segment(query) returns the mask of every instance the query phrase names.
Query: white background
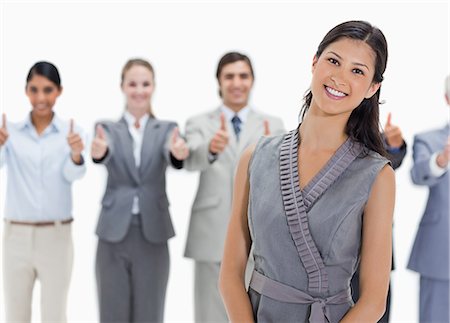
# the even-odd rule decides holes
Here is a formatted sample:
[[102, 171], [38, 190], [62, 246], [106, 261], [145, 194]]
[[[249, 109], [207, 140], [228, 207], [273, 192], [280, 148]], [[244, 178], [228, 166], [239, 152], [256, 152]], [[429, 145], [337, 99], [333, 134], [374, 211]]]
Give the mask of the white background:
[[[444, 102], [444, 79], [449, 71], [449, 5], [448, 1], [400, 2], [325, 2], [263, 1], [230, 2], [208, 1], [185, 2], [115, 1], [3, 1], [1, 5], [0, 82], [0, 112], [6, 112], [9, 121], [21, 121], [31, 108], [24, 93], [25, 79], [30, 67], [38, 60], [50, 60], [60, 69], [64, 91], [54, 109], [64, 119], [72, 118], [90, 134], [96, 119], [119, 119], [124, 107], [124, 100], [119, 87], [121, 67], [130, 57], [142, 57], [151, 61], [155, 68], [157, 85], [153, 105], [157, 118], [177, 120], [183, 130], [188, 117], [216, 107], [219, 103], [215, 73], [218, 61], [225, 52], [237, 50], [249, 55], [254, 65], [256, 79], [251, 100], [258, 109], [282, 117], [288, 130], [295, 127], [302, 97], [309, 85], [311, 60], [319, 43], [327, 31], [340, 22], [355, 19], [366, 20], [377, 26], [385, 33], [389, 46], [389, 60], [382, 91], [381, 123], [385, 123], [387, 112], [393, 112], [392, 122], [400, 125], [410, 149], [402, 167], [397, 172], [397, 197], [394, 232], [396, 268], [392, 275], [393, 293], [392, 322], [418, 322], [418, 275], [405, 269], [415, 233], [426, 199], [427, 189], [413, 186], [409, 178], [413, 135], [424, 130], [443, 126], [448, 120], [449, 109]], [[87, 175], [74, 185], [74, 225], [75, 261], [69, 299], [68, 314], [70, 322], [94, 322], [98, 320], [94, 270], [94, 259], [97, 241], [94, 232], [105, 184], [105, 172], [101, 166], [93, 165], [88, 158]], [[191, 260], [182, 258], [190, 209], [196, 187], [198, 174], [185, 171], [169, 170], [167, 187], [173, 220], [177, 236], [170, 241], [171, 267], [166, 305], [166, 322], [193, 321], [193, 266]], [[3, 215], [6, 177], [4, 168], [0, 173], [0, 215]], [[39, 285], [36, 286], [32, 317], [39, 322]], [[4, 318], [2, 294], [0, 298], [0, 318]]]

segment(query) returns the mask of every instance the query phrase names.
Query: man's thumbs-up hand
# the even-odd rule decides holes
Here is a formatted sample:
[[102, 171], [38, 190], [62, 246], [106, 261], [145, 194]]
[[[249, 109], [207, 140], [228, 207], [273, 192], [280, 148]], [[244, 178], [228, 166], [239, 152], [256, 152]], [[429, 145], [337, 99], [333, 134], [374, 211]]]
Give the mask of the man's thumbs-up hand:
[[4, 145], [7, 140], [9, 135], [7, 129], [6, 122], [6, 114], [3, 113], [2, 116], [2, 123], [0, 129], [0, 147]]
[[384, 129], [384, 133], [388, 146], [392, 148], [400, 148], [403, 144], [404, 141], [402, 135], [400, 128], [397, 126], [392, 124], [391, 119], [392, 118], [391, 113], [389, 113], [387, 119]]
[[447, 167], [450, 160], [450, 135], [447, 139], [446, 145], [445, 145], [443, 150], [439, 153], [436, 159], [436, 161], [439, 167], [444, 168], [446, 168]]
[[228, 144], [229, 140], [229, 135], [226, 126], [225, 114], [221, 113], [220, 118], [220, 127], [211, 140], [209, 146], [209, 151], [214, 154], [220, 153], [225, 149]]
[[269, 122], [266, 118], [264, 121], [264, 136], [270, 136], [271, 134], [270, 129]]

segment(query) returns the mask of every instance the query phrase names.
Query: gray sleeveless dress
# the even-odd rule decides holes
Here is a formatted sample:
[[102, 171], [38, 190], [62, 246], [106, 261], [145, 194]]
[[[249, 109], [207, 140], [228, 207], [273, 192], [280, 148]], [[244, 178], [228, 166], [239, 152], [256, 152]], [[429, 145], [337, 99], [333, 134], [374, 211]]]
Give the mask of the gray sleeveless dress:
[[256, 322], [338, 322], [353, 305], [350, 289], [350, 282], [359, 260], [363, 211], [373, 183], [378, 173], [389, 161], [373, 151], [364, 156], [362, 146], [348, 139], [322, 169], [303, 190], [300, 190], [297, 163], [298, 131], [294, 130], [285, 135], [267, 138], [261, 138], [256, 147], [249, 166], [249, 180], [250, 184], [248, 218], [251, 237], [253, 241], [255, 268], [248, 291]]

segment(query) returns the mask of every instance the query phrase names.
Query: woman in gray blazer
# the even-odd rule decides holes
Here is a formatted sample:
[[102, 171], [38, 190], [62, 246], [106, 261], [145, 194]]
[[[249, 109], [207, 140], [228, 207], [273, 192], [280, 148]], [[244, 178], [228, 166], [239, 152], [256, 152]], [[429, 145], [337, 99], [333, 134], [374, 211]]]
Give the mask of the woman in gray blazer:
[[107, 186], [102, 202], [102, 207], [96, 232], [99, 238], [96, 260], [96, 272], [101, 322], [163, 322], [165, 296], [169, 271], [169, 256], [167, 240], [175, 235], [168, 210], [169, 204], [165, 189], [165, 171], [168, 164], [176, 168], [182, 168], [184, 159], [188, 156], [188, 150], [183, 139], [179, 137], [176, 123], [158, 120], [154, 117], [150, 103], [154, 87], [154, 71], [149, 62], [141, 59], [132, 59], [123, 67], [121, 87], [126, 99], [126, 109], [122, 118], [116, 122], [102, 122], [97, 124], [95, 137], [92, 144], [91, 153], [94, 162], [104, 164], [108, 172]]

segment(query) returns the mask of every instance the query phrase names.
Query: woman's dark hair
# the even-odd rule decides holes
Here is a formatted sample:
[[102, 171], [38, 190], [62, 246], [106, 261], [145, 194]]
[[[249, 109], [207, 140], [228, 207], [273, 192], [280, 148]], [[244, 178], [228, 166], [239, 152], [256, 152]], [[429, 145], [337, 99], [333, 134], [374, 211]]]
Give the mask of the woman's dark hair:
[[52, 82], [59, 88], [61, 88], [61, 81], [60, 76], [58, 70], [55, 65], [49, 62], [44, 61], [40, 61], [40, 62], [35, 63], [31, 68], [26, 79], [27, 84], [30, 81], [34, 75], [38, 75], [46, 77], [46, 78]]
[[[253, 80], [254, 78], [254, 72], [252, 66], [252, 64], [248, 56], [245, 55], [238, 52], [229, 52], [224, 55], [220, 60], [217, 68], [216, 75], [217, 80], [220, 82], [219, 78], [221, 73], [224, 66], [239, 61], [243, 61], [248, 64]], [[219, 88], [219, 94], [221, 98], [222, 96], [220, 89]]]
[[[372, 83], [381, 83], [383, 80], [383, 74], [386, 68], [388, 55], [387, 42], [381, 30], [364, 21], [349, 21], [338, 25], [329, 31], [320, 43], [316, 53], [317, 59], [329, 45], [343, 38], [348, 38], [362, 41], [369, 45], [375, 54], [375, 71]], [[345, 133], [354, 140], [364, 144], [368, 148], [385, 156], [386, 153], [379, 128], [379, 108], [380, 88], [371, 98], [363, 100], [357, 108], [352, 111], [346, 126]], [[304, 102], [300, 114], [302, 121], [310, 106], [313, 96], [309, 89], [304, 97]]]

